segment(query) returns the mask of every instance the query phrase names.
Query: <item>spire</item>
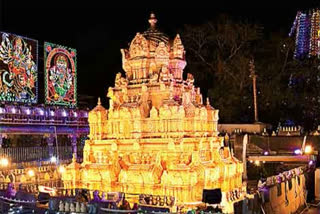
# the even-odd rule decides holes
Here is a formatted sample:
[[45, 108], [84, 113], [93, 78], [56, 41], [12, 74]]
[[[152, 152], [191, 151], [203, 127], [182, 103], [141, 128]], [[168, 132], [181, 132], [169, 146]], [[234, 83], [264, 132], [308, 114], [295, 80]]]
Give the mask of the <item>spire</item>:
[[98, 97], [98, 101], [97, 105], [101, 106], [99, 105], [101, 105], [101, 101], [100, 97]]
[[208, 96], [206, 99], [206, 105], [209, 106], [210, 106], [210, 101]]
[[73, 153], [72, 156], [72, 162], [75, 163], [77, 162], [76, 153]]
[[157, 20], [155, 14], [152, 12], [151, 11], [150, 17], [148, 21], [150, 24], [151, 29], [155, 29], [156, 27]]
[[210, 110], [214, 110], [215, 109], [211, 106], [209, 97], [207, 97], [206, 100], [206, 109]]

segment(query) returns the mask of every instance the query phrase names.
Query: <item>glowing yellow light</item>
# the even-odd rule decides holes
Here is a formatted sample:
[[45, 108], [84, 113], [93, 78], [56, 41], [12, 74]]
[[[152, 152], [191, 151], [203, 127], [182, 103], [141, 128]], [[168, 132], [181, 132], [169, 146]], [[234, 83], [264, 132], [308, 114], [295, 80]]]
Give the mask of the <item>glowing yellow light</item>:
[[[75, 160], [67, 167], [59, 167], [60, 174], [65, 186], [72, 188], [84, 188], [102, 190], [123, 191], [127, 193], [149, 194], [154, 195], [165, 194], [170, 204], [176, 201], [180, 203], [195, 203], [202, 200], [202, 192], [204, 188], [214, 189], [219, 187], [223, 193], [233, 192], [234, 190], [243, 188], [242, 180], [243, 164], [235, 158], [229, 148], [224, 146], [224, 140], [231, 140], [227, 134], [224, 138], [218, 135], [218, 128], [219, 110], [212, 107], [209, 98], [204, 104], [200, 90], [194, 86], [194, 78], [191, 74], [187, 74], [187, 79], [183, 81], [183, 70], [186, 65], [184, 47], [178, 34], [172, 42], [157, 42], [142, 34], [137, 34], [128, 49], [122, 49], [122, 63], [126, 76], [120, 73], [116, 74], [114, 87], [109, 87], [107, 95], [109, 99], [109, 109], [104, 109], [99, 99], [96, 107], [87, 115], [90, 128], [89, 138], [85, 143], [83, 151], [83, 163], [79, 164]], [[225, 209], [225, 213], [233, 213], [233, 202], [226, 198], [222, 205]], [[137, 203], [136, 199], [130, 198], [130, 203]], [[191, 188], [180, 188], [185, 185]], [[255, 160], [249, 160], [252, 164]], [[149, 55], [154, 56], [152, 60]], [[170, 187], [170, 192], [166, 191]]]
[[313, 150], [313, 148], [309, 145], [308, 144], [305, 148], [305, 152], [306, 154], [310, 154]]
[[65, 172], [65, 170], [64, 166], [60, 166], [59, 169], [59, 171], [61, 174]]
[[35, 174], [34, 170], [29, 170], [28, 173], [29, 176], [31, 177], [35, 176]]
[[2, 158], [0, 161], [0, 165], [4, 167], [8, 166], [9, 164], [9, 162], [7, 158]]
[[261, 161], [257, 160], [253, 163], [257, 166], [260, 166], [260, 162]]

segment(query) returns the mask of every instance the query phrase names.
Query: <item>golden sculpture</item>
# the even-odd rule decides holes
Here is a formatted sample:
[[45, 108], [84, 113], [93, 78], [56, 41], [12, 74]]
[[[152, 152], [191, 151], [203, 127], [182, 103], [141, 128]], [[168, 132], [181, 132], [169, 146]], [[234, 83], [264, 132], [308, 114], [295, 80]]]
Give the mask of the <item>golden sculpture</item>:
[[107, 95], [110, 99], [109, 111], [102, 107], [100, 102], [89, 114], [90, 135], [84, 147], [83, 162], [80, 166], [74, 164], [69, 166], [63, 176], [65, 187], [70, 188], [88, 188], [92, 190], [111, 191], [121, 191], [127, 193], [138, 193], [173, 196], [177, 204], [202, 201], [202, 189], [210, 189], [221, 188], [223, 193], [242, 190], [242, 163], [235, 159], [230, 152], [228, 147], [224, 147], [223, 138], [218, 136], [217, 126], [218, 120], [218, 110], [211, 107], [208, 98], [206, 104], [202, 104], [202, 96], [199, 88], [195, 88], [193, 75], [189, 74], [187, 80], [183, 80], [183, 70], [186, 65], [184, 47], [178, 34], [171, 43], [166, 35], [158, 31], [155, 26], [156, 19], [153, 13], [149, 21], [151, 25], [150, 29], [142, 34], [138, 33], [132, 41], [128, 50], [121, 50], [123, 62], [123, 68], [126, 74], [125, 79], [118, 73], [115, 82], [115, 87], [109, 89]]

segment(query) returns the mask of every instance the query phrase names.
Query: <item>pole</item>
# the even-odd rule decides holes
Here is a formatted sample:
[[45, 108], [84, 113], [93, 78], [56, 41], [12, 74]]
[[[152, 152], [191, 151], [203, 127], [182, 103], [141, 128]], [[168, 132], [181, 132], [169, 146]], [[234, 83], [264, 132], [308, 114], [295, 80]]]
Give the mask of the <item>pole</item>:
[[301, 148], [301, 152], [304, 153], [305, 149], [305, 147], [307, 135], [305, 135], [303, 139], [303, 142]]
[[248, 134], [245, 134], [243, 140], [243, 152], [242, 156], [243, 166], [243, 180], [247, 180], [247, 164], [246, 153], [248, 141]]
[[56, 126], [52, 126], [54, 127], [55, 135], [56, 148], [57, 152], [57, 163], [59, 166], [59, 155], [58, 146], [58, 142], [57, 135]]
[[258, 113], [257, 98], [256, 81], [257, 75], [255, 74], [255, 70], [254, 59], [252, 59], [252, 61], [251, 59], [249, 63], [250, 71], [250, 77], [252, 78], [253, 84], [253, 90], [254, 106], [254, 121], [256, 124], [259, 120], [258, 119]]

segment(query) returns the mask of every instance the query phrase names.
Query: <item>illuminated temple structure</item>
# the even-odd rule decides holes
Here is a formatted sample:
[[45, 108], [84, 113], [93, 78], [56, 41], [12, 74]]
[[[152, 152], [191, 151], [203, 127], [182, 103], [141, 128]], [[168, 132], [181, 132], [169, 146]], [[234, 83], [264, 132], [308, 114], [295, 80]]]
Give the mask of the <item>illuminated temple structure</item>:
[[236, 190], [240, 193], [242, 189], [242, 178], [243, 166], [224, 145], [224, 138], [219, 136], [217, 129], [219, 111], [211, 106], [208, 99], [203, 104], [201, 89], [194, 86], [194, 77], [189, 73], [186, 80], [183, 79], [183, 72], [186, 65], [184, 47], [178, 34], [173, 41], [156, 29], [157, 20], [152, 13], [149, 20], [150, 28], [143, 33], [137, 33], [130, 45], [129, 49], [121, 49], [122, 60], [125, 77], [118, 73], [115, 80], [115, 86], [108, 89], [109, 109], [105, 109], [100, 102], [89, 114], [90, 135], [85, 145], [82, 165], [75, 162], [66, 167], [66, 171], [63, 176], [64, 183], [66, 188], [87, 188], [93, 190], [97, 189], [105, 192], [116, 191], [131, 193], [174, 196], [176, 204], [202, 201], [203, 189], [213, 189], [220, 188], [223, 193], [224, 200], [231, 200], [229, 195]]

